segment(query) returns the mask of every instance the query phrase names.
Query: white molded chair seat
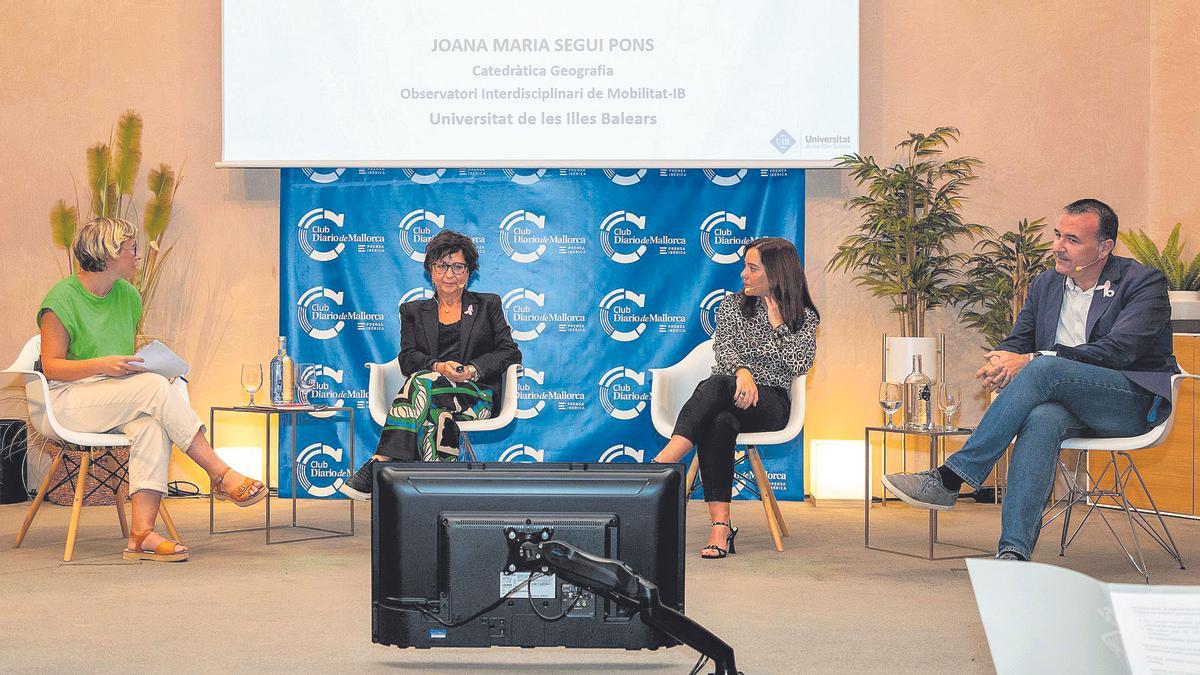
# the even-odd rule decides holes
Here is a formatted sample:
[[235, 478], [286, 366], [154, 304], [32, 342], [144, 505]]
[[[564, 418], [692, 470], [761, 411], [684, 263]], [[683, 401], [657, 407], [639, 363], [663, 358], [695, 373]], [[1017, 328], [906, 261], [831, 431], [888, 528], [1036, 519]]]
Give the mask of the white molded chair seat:
[[[377, 425], [383, 427], [395, 396], [400, 390], [407, 377], [402, 371], [397, 358], [385, 363], [369, 363], [365, 364], [369, 371], [368, 396], [368, 405], [371, 417]], [[502, 389], [502, 397], [494, 416], [481, 420], [461, 421], [457, 423], [463, 438], [463, 445], [471, 461], [477, 461], [467, 433], [471, 432], [483, 432], [503, 429], [515, 419], [518, 400], [518, 388], [517, 381], [521, 373], [521, 364], [512, 364], [506, 369]]]
[[[1068, 438], [1061, 443], [1060, 450], [1078, 450], [1075, 466], [1070, 469], [1060, 457], [1059, 468], [1068, 485], [1068, 493], [1047, 507], [1043, 514], [1042, 529], [1059, 517], [1063, 517], [1063, 528], [1060, 540], [1060, 557], [1065, 552], [1091, 515], [1097, 512], [1119, 546], [1135, 569], [1149, 582], [1149, 574], [1134, 525], [1138, 526], [1153, 539], [1184, 569], [1182, 558], [1164, 520], [1130, 454], [1134, 451], [1148, 450], [1163, 443], [1170, 434], [1175, 418], [1180, 384], [1185, 379], [1200, 380], [1200, 376], [1183, 372], [1171, 378], [1171, 411], [1167, 419], [1143, 434], [1131, 437], [1111, 438]], [[1099, 507], [1105, 497], [1126, 516], [1136, 556], [1131, 553]], [[1150, 513], [1155, 516], [1161, 529], [1160, 533], [1137, 507], [1129, 501], [1125, 488], [1130, 478], [1135, 478], [1151, 505]], [[1089, 452], [1108, 452], [1109, 457], [1099, 475], [1093, 477], [1088, 465]], [[1072, 533], [1070, 529], [1071, 511], [1076, 504], [1088, 504], [1088, 509]], [[1116, 460], [1125, 457], [1126, 466], [1122, 469]]]
[[[34, 368], [40, 356], [41, 335], [36, 335], [29, 339], [14, 362], [3, 373], [21, 375], [25, 384], [27, 408], [30, 422], [38, 433], [47, 439], [59, 442], [61, 448], [55, 456], [40, 485], [37, 494], [15, 539], [14, 548], [20, 546], [48, 491], [51, 478], [63, 461], [68, 446], [80, 446], [81, 456], [64, 557], [64, 562], [69, 562], [72, 557], [84, 495], [86, 480], [91, 464], [105, 454], [112, 457], [111, 448], [130, 446], [129, 438], [118, 432], [99, 433], [74, 431], [62, 425], [57, 419], [49, 402], [50, 393], [47, 378]], [[128, 488], [126, 466], [118, 461], [121, 484], [114, 495], [123, 537], [129, 537], [128, 524], [124, 508], [124, 502]], [[164, 503], [160, 503], [160, 514], [173, 540], [181, 541]], [[187, 400], [186, 384], [180, 378], [175, 384]]]
[[[652, 369], [651, 402], [651, 419], [657, 433], [670, 440], [679, 413], [699, 383], [710, 375], [715, 362], [712, 339], [698, 344], [684, 359], [669, 367]], [[735, 466], [748, 462], [755, 477], [756, 489], [752, 488], [761, 499], [777, 552], [783, 550], [782, 538], [789, 535], [757, 449], [758, 445], [789, 443], [800, 434], [804, 426], [806, 374], [793, 378], [790, 389], [791, 405], [787, 422], [781, 430], [773, 431], [739, 433], [736, 439], [736, 444], [746, 446], [746, 452], [735, 454]], [[693, 458], [686, 480], [689, 491], [693, 488], [698, 468], [698, 460]], [[735, 471], [735, 480], [741, 481]]]

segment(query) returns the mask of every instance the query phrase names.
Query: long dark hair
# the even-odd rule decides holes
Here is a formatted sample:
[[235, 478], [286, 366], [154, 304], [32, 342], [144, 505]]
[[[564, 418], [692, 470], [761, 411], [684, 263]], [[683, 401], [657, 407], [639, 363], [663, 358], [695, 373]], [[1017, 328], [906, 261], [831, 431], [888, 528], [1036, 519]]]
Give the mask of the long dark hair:
[[[793, 331], [800, 330], [806, 322], [805, 308], [809, 308], [819, 317], [819, 313], [811, 297], [801, 262], [796, 248], [790, 241], [777, 237], [767, 237], [754, 240], [747, 245], [746, 250], [757, 249], [769, 282], [769, 292], [778, 305], [784, 322]], [[744, 317], [751, 318], [757, 305], [757, 298], [743, 294], [741, 302], [741, 310]]]

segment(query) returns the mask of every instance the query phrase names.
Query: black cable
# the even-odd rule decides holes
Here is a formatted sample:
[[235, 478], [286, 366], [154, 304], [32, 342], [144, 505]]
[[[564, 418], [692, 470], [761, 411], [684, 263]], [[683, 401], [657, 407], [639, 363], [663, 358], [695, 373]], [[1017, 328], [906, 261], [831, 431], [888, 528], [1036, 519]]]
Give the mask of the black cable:
[[688, 675], [698, 675], [707, 663], [710, 658], [702, 654]]
[[579, 592], [571, 604], [567, 607], [557, 616], [549, 617], [541, 614], [537, 608], [532, 597], [530, 588], [527, 588], [527, 596], [530, 606], [534, 613], [546, 622], [555, 622], [565, 618], [570, 611], [576, 606], [583, 596], [583, 589], [579, 589]]
[[510, 599], [511, 596], [523, 588], [527, 587], [531, 582], [544, 575], [540, 573], [532, 573], [530, 578], [519, 584], [502, 596], [495, 602], [484, 608], [467, 618], [456, 622], [447, 622], [431, 612], [423, 606], [417, 605], [414, 607], [421, 613], [448, 628], [457, 628], [472, 622], [476, 619], [499, 606], [506, 600]]
[[172, 481], [168, 483], [168, 488], [167, 497], [196, 497], [200, 496], [200, 490], [198, 485], [189, 481]]

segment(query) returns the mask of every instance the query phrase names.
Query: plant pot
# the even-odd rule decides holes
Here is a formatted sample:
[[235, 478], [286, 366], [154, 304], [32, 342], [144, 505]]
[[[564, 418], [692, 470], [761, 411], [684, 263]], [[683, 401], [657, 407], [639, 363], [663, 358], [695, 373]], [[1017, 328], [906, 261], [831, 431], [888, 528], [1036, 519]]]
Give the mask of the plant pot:
[[1200, 291], [1168, 291], [1171, 308], [1171, 321], [1200, 320]]

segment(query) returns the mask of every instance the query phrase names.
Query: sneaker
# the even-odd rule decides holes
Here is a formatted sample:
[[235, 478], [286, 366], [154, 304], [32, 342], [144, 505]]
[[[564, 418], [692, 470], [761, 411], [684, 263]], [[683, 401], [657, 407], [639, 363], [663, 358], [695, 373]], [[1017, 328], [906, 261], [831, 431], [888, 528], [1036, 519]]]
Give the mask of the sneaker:
[[358, 501], [367, 501], [371, 500], [372, 484], [372, 466], [377, 460], [373, 457], [365, 462], [349, 479], [338, 488], [343, 495]]
[[1008, 550], [1000, 553], [996, 556], [996, 560], [1027, 561], [1021, 555], [1014, 551]]
[[958, 497], [957, 493], [949, 490], [945, 487], [937, 470], [935, 469], [912, 474], [899, 473], [885, 475], [882, 480], [885, 486], [904, 502], [917, 507], [935, 510], [948, 510], [954, 507]]

